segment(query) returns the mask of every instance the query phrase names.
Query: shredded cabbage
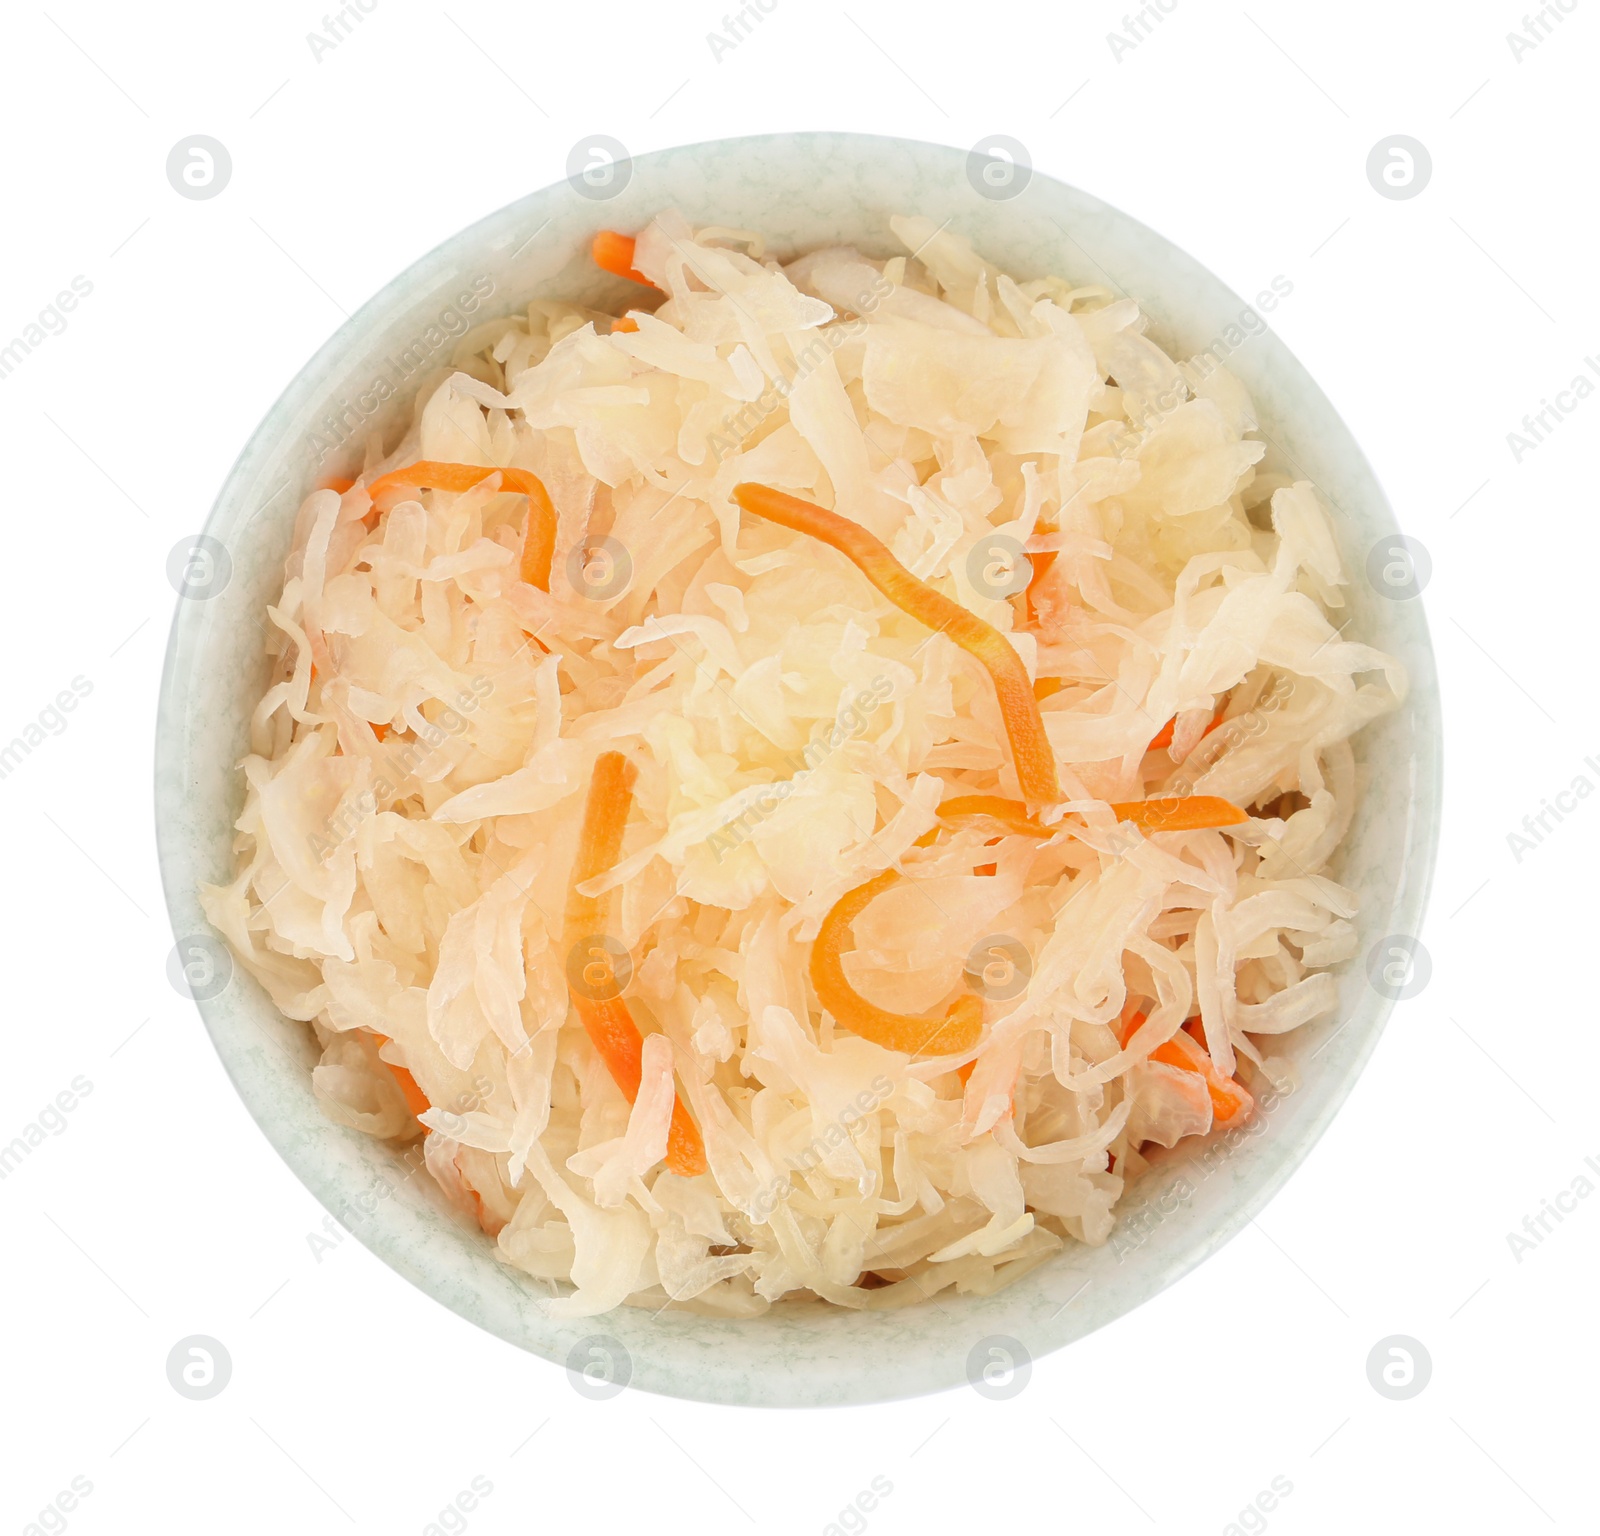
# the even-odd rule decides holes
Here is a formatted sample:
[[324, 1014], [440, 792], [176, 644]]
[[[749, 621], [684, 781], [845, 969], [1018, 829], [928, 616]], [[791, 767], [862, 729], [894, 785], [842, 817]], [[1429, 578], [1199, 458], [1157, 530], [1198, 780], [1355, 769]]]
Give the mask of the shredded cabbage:
[[[1189, 1040], [1244, 1091], [1289, 1085], [1271, 1039], [1333, 1009], [1332, 967], [1356, 951], [1355, 899], [1326, 872], [1351, 822], [1358, 772], [1349, 739], [1404, 696], [1403, 669], [1345, 630], [1338, 540], [1314, 488], [1268, 470], [1247, 391], [1213, 359], [1169, 358], [1133, 302], [1053, 277], [1019, 284], [928, 219], [894, 219], [899, 256], [819, 249], [781, 266], [748, 231], [702, 230], [667, 212], [639, 234], [634, 261], [665, 299], [622, 331], [591, 311], [547, 301], [468, 335], [392, 453], [371, 441], [361, 480], [305, 500], [270, 625], [273, 677], [252, 718], [235, 881], [203, 891], [208, 916], [287, 1017], [307, 1022], [323, 1048], [312, 1086], [331, 1118], [380, 1138], [426, 1141], [426, 1168], [512, 1265], [553, 1289], [552, 1311], [587, 1316], [623, 1303], [748, 1316], [799, 1293], [862, 1309], [992, 1290], [1068, 1242], [1105, 1243], [1146, 1148], [1214, 1132], [1206, 1080], [1160, 1046]], [[1016, 794], [994, 691], [974, 659], [885, 601], [830, 547], [739, 513], [729, 491], [744, 480], [766, 483], [857, 519], [920, 578], [1009, 636], [1033, 678], [1067, 801], [1047, 839], [973, 822], [930, 841], [942, 797]], [[639, 1093], [630, 1105], [570, 1009], [561, 920], [589, 773], [604, 751], [624, 751], [639, 773], [621, 861], [585, 895], [610, 894], [617, 977], [645, 1040]], [[922, 1014], [973, 988], [984, 998], [983, 1037], [963, 1057], [912, 1058], [854, 1035], [818, 1006], [806, 972], [810, 943], [838, 898], [892, 866], [907, 876], [862, 913], [844, 964], [852, 988], [883, 1009]], [[377, 516], [363, 486], [416, 458], [532, 470], [557, 509], [557, 553], [548, 593], [518, 579], [526, 501], [496, 488], [418, 492]], [[1106, 803], [1185, 793], [1223, 796], [1252, 813], [1235, 828], [1147, 835], [1113, 822]], [[703, 1137], [708, 1171], [684, 1178], [663, 1165], [675, 1087]], [[418, 1119], [396, 1067], [428, 1102]]]

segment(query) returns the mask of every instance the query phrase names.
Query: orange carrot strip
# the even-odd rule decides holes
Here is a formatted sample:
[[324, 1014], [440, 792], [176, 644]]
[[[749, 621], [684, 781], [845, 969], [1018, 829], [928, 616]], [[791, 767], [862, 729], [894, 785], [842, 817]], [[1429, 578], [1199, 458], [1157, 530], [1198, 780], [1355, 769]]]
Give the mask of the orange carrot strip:
[[[1028, 555], [1032, 568], [1032, 574], [1025, 592], [1031, 611], [1033, 593], [1048, 573], [1058, 557], [1057, 551], [1043, 551]], [[1040, 528], [1039, 532], [1052, 532], [1056, 530]]]
[[941, 821], [988, 819], [997, 822], [1012, 832], [1047, 837], [1052, 835], [1051, 830], [1030, 816], [1022, 802], [992, 795], [977, 794], [953, 797], [940, 804], [937, 813]]
[[596, 234], [590, 251], [595, 264], [603, 270], [646, 286], [655, 287], [653, 282], [633, 267], [636, 244], [635, 238], [614, 231], [604, 230]]
[[543, 482], [531, 472], [513, 467], [491, 467], [423, 460], [388, 472], [367, 488], [374, 503], [384, 493], [400, 487], [417, 488], [425, 487], [456, 492], [468, 491], [493, 474], [500, 475], [502, 489], [527, 496], [531, 505], [520, 565], [521, 580], [548, 592], [556, 534], [556, 512]]
[[760, 484], [744, 483], [733, 487], [732, 497], [746, 512], [820, 540], [845, 555], [887, 600], [929, 628], [942, 632], [982, 664], [993, 682], [1024, 799], [1031, 805], [1052, 804], [1061, 799], [1055, 761], [1027, 670], [1006, 636], [957, 603], [912, 575], [873, 534], [862, 526], [814, 504]]
[[[621, 753], [605, 752], [596, 761], [582, 821], [577, 852], [572, 871], [564, 923], [564, 940], [568, 953], [603, 932], [607, 897], [586, 897], [576, 887], [610, 870], [617, 863], [637, 772]], [[631, 1103], [636, 1099], [642, 1078], [642, 1038], [625, 1001], [620, 996], [592, 998], [570, 985], [568, 994], [591, 1040], [613, 1078]], [[668, 1137], [666, 1163], [671, 1172], [689, 1178], [705, 1171], [707, 1166], [702, 1139], [680, 1098], [675, 1097]], [[609, 968], [609, 957], [603, 947], [595, 946], [594, 959]]]
[[[1111, 808], [1119, 820], [1133, 822], [1148, 831], [1196, 830], [1239, 824], [1249, 819], [1247, 813], [1227, 800], [1211, 796], [1172, 796], [1132, 802], [1112, 802]], [[953, 797], [939, 805], [937, 815], [945, 823], [967, 820], [991, 820], [1015, 833], [1049, 837], [1053, 831], [1030, 816], [1024, 803], [998, 796], [980, 794]], [[937, 832], [929, 832], [917, 840], [916, 847], [928, 846], [936, 840]]]
[[624, 316], [613, 321], [611, 328], [611, 334], [624, 333], [633, 333], [639, 331], [639, 324], [630, 316]]
[[1250, 819], [1247, 812], [1227, 800], [1213, 796], [1163, 796], [1140, 801], [1111, 803], [1111, 808], [1119, 820], [1132, 822], [1147, 831], [1189, 831], [1237, 825]]
[[[408, 1069], [385, 1060], [384, 1064], [395, 1078], [403, 1094], [408, 1107], [413, 1115], [418, 1118], [432, 1106]], [[381, 1046], [389, 1044], [391, 1038], [376, 1031], [368, 1031]]]
[[1056, 677], [1039, 677], [1034, 680], [1033, 689], [1036, 700], [1041, 701], [1063, 690], [1066, 686], [1063, 679]]
[[341, 477], [331, 477], [323, 483], [322, 488], [331, 489], [341, 496], [353, 486], [354, 480]]
[[525, 583], [548, 592], [556, 538], [556, 512], [542, 482], [530, 476], [538, 492], [529, 494], [530, 507], [519, 564], [519, 577]]
[[[1051, 830], [1029, 816], [1023, 802], [992, 795], [979, 794], [953, 797], [939, 805], [937, 812], [939, 819], [948, 825], [960, 822], [991, 821], [1010, 832], [1045, 837], [1051, 836]], [[940, 831], [936, 828], [918, 838], [913, 846], [926, 847], [936, 842]]]
[[[957, 1068], [957, 1075], [964, 1087], [970, 1083], [970, 1079], [977, 1064], [976, 1058]], [[1010, 1116], [1014, 1114], [1015, 1096], [1015, 1088], [1012, 1089], [1005, 1115]]]
[[842, 965], [842, 953], [852, 941], [852, 923], [876, 896], [903, 877], [891, 868], [842, 896], [823, 920], [812, 949], [809, 975], [819, 1001], [841, 1026], [885, 1048], [916, 1056], [945, 1055], [970, 1049], [981, 1033], [983, 1007], [977, 997], [967, 994], [951, 1004], [942, 1017], [896, 1014], [877, 1007], [855, 991], [848, 981]]
[[[1220, 1125], [1228, 1123], [1241, 1114], [1247, 1115], [1254, 1101], [1246, 1089], [1234, 1079], [1224, 1078], [1217, 1072], [1207, 1051], [1190, 1036], [1187, 1046], [1178, 1044], [1176, 1037], [1164, 1042], [1151, 1051], [1148, 1059], [1200, 1075], [1204, 1080], [1212, 1103], [1214, 1122]], [[1125, 1024], [1113, 1027], [1120, 1044], [1124, 1047], [1147, 1016], [1143, 1012], [1134, 1014]]]
[[[1173, 716], [1150, 741], [1147, 746], [1147, 751], [1169, 747], [1173, 741], [1177, 717]], [[1202, 734], [1202, 738], [1218, 728], [1222, 722], [1228, 701], [1224, 698], [1218, 701], [1211, 721]]]

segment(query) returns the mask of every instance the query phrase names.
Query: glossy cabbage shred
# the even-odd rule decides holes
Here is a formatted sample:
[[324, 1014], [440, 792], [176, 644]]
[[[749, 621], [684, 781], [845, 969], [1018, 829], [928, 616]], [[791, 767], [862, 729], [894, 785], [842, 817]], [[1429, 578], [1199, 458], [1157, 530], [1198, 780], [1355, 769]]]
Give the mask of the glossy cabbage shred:
[[[581, 307], [544, 301], [470, 331], [420, 390], [406, 437], [388, 453], [376, 437], [351, 488], [315, 490], [300, 508], [281, 596], [265, 613], [273, 675], [253, 715], [235, 880], [203, 891], [208, 916], [287, 1017], [307, 1022], [322, 1050], [313, 1089], [333, 1120], [395, 1143], [416, 1142], [439, 1189], [570, 1317], [628, 1304], [749, 1316], [788, 1296], [872, 1309], [994, 1289], [1067, 1243], [1105, 1244], [1150, 1148], [1217, 1133], [1203, 1077], [1149, 1056], [1183, 1028], [1249, 1096], [1293, 1086], [1273, 1038], [1331, 1013], [1334, 968], [1357, 951], [1355, 899], [1330, 875], [1358, 793], [1352, 735], [1404, 696], [1402, 669], [1345, 629], [1346, 577], [1327, 510], [1312, 486], [1273, 463], [1245, 389], [1215, 355], [1169, 357], [1130, 299], [1054, 277], [1018, 283], [927, 218], [893, 218], [882, 257], [830, 247], [781, 264], [753, 231], [701, 230], [668, 212], [638, 234], [636, 330]], [[927, 842], [942, 797], [1018, 794], [993, 689], [974, 659], [886, 602], [828, 546], [741, 513], [728, 493], [747, 480], [780, 488], [861, 522], [916, 575], [1008, 635], [1035, 682], [1066, 801], [1048, 840], [973, 822]], [[636, 1103], [619, 1091], [570, 1006], [561, 919], [591, 769], [605, 751], [622, 751], [639, 773], [620, 863], [605, 877], [618, 979], [646, 1042]], [[839, 897], [892, 866], [907, 875], [860, 914], [845, 965], [852, 987], [883, 1008], [915, 1014], [979, 990], [984, 1034], [965, 1056], [912, 1059], [854, 1034], [819, 1007], [807, 976], [811, 940]], [[419, 489], [377, 516], [364, 486], [415, 459], [530, 469], [547, 485], [559, 522], [549, 593], [518, 577], [527, 500], [489, 484], [463, 493]], [[1106, 803], [1183, 792], [1221, 796], [1251, 812], [1241, 826], [1146, 835], [1113, 821]], [[683, 1178], [663, 1163], [674, 1084], [704, 1141], [709, 1171]]]

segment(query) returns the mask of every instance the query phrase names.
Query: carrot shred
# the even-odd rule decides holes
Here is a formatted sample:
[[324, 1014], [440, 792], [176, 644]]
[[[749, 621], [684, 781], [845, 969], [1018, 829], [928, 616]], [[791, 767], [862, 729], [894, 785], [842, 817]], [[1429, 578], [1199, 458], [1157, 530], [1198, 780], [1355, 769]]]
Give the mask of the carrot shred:
[[1219, 797], [1199, 795], [1156, 797], [1140, 801], [1111, 803], [1111, 808], [1119, 820], [1132, 822], [1147, 831], [1183, 831], [1209, 829], [1241, 824], [1250, 819], [1248, 813], [1233, 803]]
[[1041, 702], [1064, 689], [1066, 685], [1063, 679], [1056, 677], [1039, 677], [1034, 680], [1033, 689], [1035, 699]]
[[[1199, 1075], [1204, 1079], [1212, 1105], [1215, 1124], [1229, 1124], [1236, 1116], [1247, 1115], [1254, 1101], [1246, 1089], [1234, 1079], [1222, 1077], [1217, 1071], [1209, 1054], [1188, 1030], [1188, 1021], [1179, 1033], [1187, 1035], [1185, 1043], [1179, 1044], [1176, 1036], [1162, 1043], [1150, 1052], [1148, 1059]], [[1125, 1047], [1147, 1015], [1139, 1011], [1123, 1024], [1114, 1027], [1120, 1046]]]
[[[385, 1060], [384, 1064], [395, 1078], [413, 1116], [419, 1119], [431, 1106], [430, 1102], [422, 1091], [409, 1070]], [[373, 1030], [368, 1030], [380, 1047], [390, 1043], [390, 1037]]]
[[[970, 1083], [970, 1079], [977, 1064], [977, 1059], [975, 1058], [956, 1068], [958, 1077], [964, 1087]], [[1015, 1089], [1014, 1086], [1008, 1097], [1008, 1104], [1002, 1118], [1014, 1115], [1015, 1109]]]
[[[565, 912], [564, 941], [569, 956], [581, 944], [603, 933], [607, 898], [585, 896], [576, 887], [610, 870], [617, 861], [632, 801], [632, 787], [638, 772], [621, 753], [610, 751], [597, 757], [584, 811]], [[636, 1099], [642, 1078], [642, 1038], [625, 1001], [620, 996], [595, 998], [571, 986], [568, 993], [589, 1037], [611, 1075], [631, 1104]], [[701, 1135], [679, 1097], [675, 1096], [668, 1138], [666, 1165], [674, 1173], [688, 1178], [704, 1172], [707, 1166]], [[603, 947], [596, 946], [593, 959], [610, 967], [609, 957]]]
[[602, 270], [652, 288], [656, 286], [651, 280], [636, 270], [633, 264], [636, 246], [635, 238], [611, 230], [602, 230], [595, 235], [591, 249], [592, 259]]
[[[1230, 802], [1215, 796], [1167, 796], [1142, 801], [1109, 803], [1119, 821], [1132, 822], [1147, 831], [1175, 831], [1202, 830], [1240, 824], [1250, 819], [1247, 812]], [[1010, 832], [1048, 838], [1055, 830], [1036, 821], [1022, 802], [997, 796], [982, 794], [952, 797], [938, 806], [937, 817], [947, 825], [963, 821], [990, 821]], [[917, 838], [915, 847], [931, 846], [938, 838], [938, 828]]]
[[614, 320], [611, 327], [611, 334], [636, 332], [640, 329], [637, 321], [630, 316], [625, 316]]
[[982, 1031], [982, 1005], [978, 998], [967, 993], [950, 1005], [942, 1016], [902, 1015], [878, 1007], [861, 996], [850, 984], [842, 966], [842, 955], [852, 938], [852, 923], [874, 898], [904, 877], [891, 868], [845, 894], [834, 904], [821, 924], [811, 952], [810, 978], [819, 1001], [840, 1026], [885, 1048], [902, 1051], [914, 1057], [946, 1055], [970, 1049]]
[[341, 496], [349, 490], [355, 483], [353, 479], [338, 477], [332, 477], [323, 482], [322, 488], [332, 490]]
[[543, 482], [534, 473], [514, 467], [491, 467], [423, 460], [388, 472], [367, 488], [374, 503], [384, 493], [399, 488], [429, 488], [458, 492], [468, 491], [492, 475], [499, 474], [503, 490], [528, 496], [530, 507], [519, 571], [521, 580], [548, 592], [556, 535], [556, 512]]
[[[1177, 717], [1173, 716], [1149, 742], [1146, 749], [1148, 751], [1169, 747], [1174, 739]], [[1222, 699], [1217, 703], [1212, 720], [1202, 734], [1202, 739], [1218, 728], [1222, 721], [1227, 705], [1227, 699]]]
[[977, 794], [953, 797], [941, 803], [937, 812], [940, 819], [946, 822], [988, 819], [1004, 826], [1008, 831], [1046, 837], [1052, 836], [1051, 830], [1030, 816], [1022, 802], [992, 795]]
[[888, 601], [930, 628], [943, 633], [983, 665], [994, 685], [1023, 796], [1030, 805], [1054, 804], [1061, 798], [1055, 761], [1029, 677], [1019, 655], [1005, 636], [976, 615], [912, 575], [870, 531], [842, 516], [767, 486], [748, 482], [733, 487], [732, 497], [745, 511], [825, 543], [847, 557]]
[[[1215, 796], [1168, 796], [1139, 801], [1109, 803], [1119, 821], [1132, 822], [1147, 831], [1201, 830], [1236, 825], [1249, 820], [1248, 813], [1230, 802]], [[939, 805], [937, 815], [943, 823], [989, 820], [1013, 833], [1049, 838], [1054, 831], [1031, 816], [1023, 802], [993, 795], [977, 794], [952, 797]], [[926, 847], [937, 841], [937, 828], [917, 838], [915, 846]]]
[[[1036, 594], [1058, 557], [1056, 551], [1042, 551], [1027, 556], [1032, 566], [1032, 574], [1023, 595], [1024, 609], [1027, 621], [1031, 625], [1036, 625], [1040, 622]], [[1041, 527], [1035, 531], [1043, 533], [1056, 530]]]

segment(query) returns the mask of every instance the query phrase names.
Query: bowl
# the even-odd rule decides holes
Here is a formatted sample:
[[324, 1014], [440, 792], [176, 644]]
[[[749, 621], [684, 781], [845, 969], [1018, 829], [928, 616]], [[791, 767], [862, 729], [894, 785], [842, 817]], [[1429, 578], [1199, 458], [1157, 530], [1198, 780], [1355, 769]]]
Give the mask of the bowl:
[[[367, 1247], [428, 1295], [500, 1338], [570, 1369], [669, 1395], [725, 1403], [787, 1406], [865, 1403], [917, 1395], [970, 1381], [996, 1392], [1035, 1359], [1128, 1313], [1211, 1255], [1259, 1212], [1313, 1148], [1371, 1054], [1405, 973], [1384, 970], [1418, 935], [1435, 855], [1440, 807], [1440, 716], [1434, 662], [1415, 583], [1386, 584], [1378, 574], [1402, 544], [1383, 490], [1327, 398], [1251, 306], [1170, 242], [1104, 203], [1008, 158], [885, 137], [815, 132], [719, 140], [612, 163], [529, 195], [460, 232], [400, 275], [348, 320], [293, 380], [246, 445], [212, 508], [197, 557], [206, 571], [178, 602], [160, 694], [155, 771], [157, 831], [166, 900], [202, 1019], [235, 1087], [270, 1142], [313, 1194]], [[359, 462], [359, 441], [376, 426], [394, 442], [415, 381], [448, 358], [456, 334], [543, 296], [619, 310], [632, 288], [588, 261], [589, 241], [599, 228], [635, 229], [668, 206], [694, 221], [760, 229], [780, 256], [836, 241], [891, 255], [890, 213], [916, 212], [948, 224], [1019, 279], [1057, 272], [1134, 296], [1151, 316], [1152, 334], [1178, 356], [1217, 348], [1253, 394], [1274, 461], [1315, 482], [1335, 512], [1356, 634], [1403, 660], [1412, 682], [1407, 703], [1356, 739], [1367, 782], [1336, 871], [1361, 897], [1361, 951], [1340, 968], [1338, 1013], [1283, 1039], [1301, 1082], [1244, 1132], [1169, 1155], [1126, 1193], [1114, 1241], [1097, 1249], [1072, 1244], [999, 1293], [870, 1314], [788, 1302], [749, 1322], [625, 1308], [592, 1320], [551, 1319], [538, 1283], [499, 1262], [488, 1239], [444, 1203], [412, 1157], [327, 1120], [310, 1090], [316, 1051], [309, 1029], [284, 1019], [253, 980], [230, 964], [198, 908], [197, 885], [229, 879], [249, 714], [266, 678], [258, 615], [278, 591], [298, 503], [321, 480]]]

